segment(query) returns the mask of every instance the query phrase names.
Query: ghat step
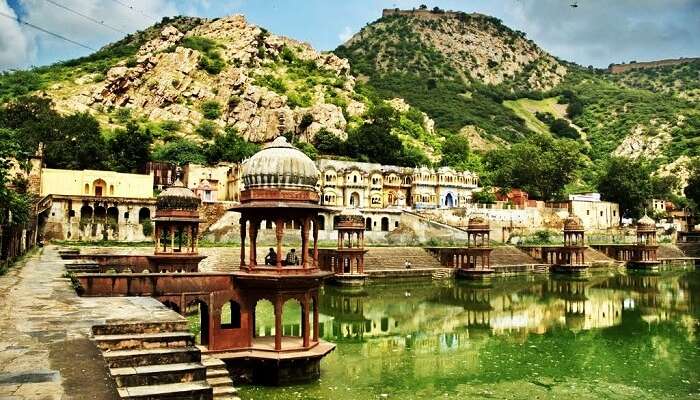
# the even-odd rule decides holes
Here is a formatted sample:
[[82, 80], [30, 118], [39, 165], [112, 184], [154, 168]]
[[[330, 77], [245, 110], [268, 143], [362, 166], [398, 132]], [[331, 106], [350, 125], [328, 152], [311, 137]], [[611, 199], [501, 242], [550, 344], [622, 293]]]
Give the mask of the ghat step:
[[188, 331], [188, 326], [187, 321], [181, 321], [148, 322], [137, 322], [112, 324], [98, 325], [92, 326], [92, 332], [94, 336], [103, 335], [118, 335], [135, 334], [152, 333]]
[[201, 353], [197, 347], [190, 347], [164, 348], [124, 350], [108, 351], [103, 354], [109, 368], [133, 367], [162, 364], [173, 364], [197, 362], [201, 362]]
[[213, 389], [204, 381], [196, 381], [194, 382], [165, 384], [159, 385], [139, 386], [119, 388], [118, 391], [121, 399], [128, 400], [182, 400], [186, 399], [197, 400], [210, 400], [213, 396]]
[[96, 335], [93, 337], [97, 344], [99, 349], [104, 350], [122, 350], [137, 349], [170, 348], [194, 346], [194, 336], [189, 332], [183, 331], [179, 332], [145, 333], [137, 334], [101, 335]]
[[206, 368], [200, 363], [182, 363], [180, 364], [169, 364], [132, 367], [114, 368], [110, 369], [110, 373], [119, 387], [151, 386], [156, 385], [201, 381], [206, 379]]

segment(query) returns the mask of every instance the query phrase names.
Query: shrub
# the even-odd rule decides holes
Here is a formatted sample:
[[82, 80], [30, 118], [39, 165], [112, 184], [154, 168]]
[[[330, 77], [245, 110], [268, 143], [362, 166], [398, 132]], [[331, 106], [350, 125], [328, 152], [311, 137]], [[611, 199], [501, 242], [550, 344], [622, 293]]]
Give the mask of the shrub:
[[160, 123], [160, 127], [163, 131], [170, 132], [175, 132], [179, 131], [181, 127], [181, 123], [179, 121], [169, 120], [165, 120]]
[[137, 63], [136, 58], [134, 57], [130, 57], [126, 62], [126, 67], [131, 68], [136, 67]]
[[151, 237], [154, 229], [151, 220], [145, 220], [141, 223], [143, 235], [146, 237]]
[[202, 103], [200, 109], [205, 119], [214, 120], [221, 116], [221, 105], [217, 101], [209, 100], [211, 101], [206, 101]]
[[203, 138], [207, 139], [211, 139], [215, 137], [219, 132], [219, 128], [217, 124], [208, 120], [204, 120], [195, 128], [195, 132]]

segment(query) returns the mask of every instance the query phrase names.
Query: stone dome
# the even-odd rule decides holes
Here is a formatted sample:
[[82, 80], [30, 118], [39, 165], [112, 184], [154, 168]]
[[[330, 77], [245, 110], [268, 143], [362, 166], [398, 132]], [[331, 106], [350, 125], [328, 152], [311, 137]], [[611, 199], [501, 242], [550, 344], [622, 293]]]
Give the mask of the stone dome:
[[637, 230], [640, 231], [655, 231], [656, 229], [656, 222], [651, 218], [647, 215], [645, 214], [642, 218], [638, 220], [637, 225]]
[[467, 229], [470, 230], [488, 230], [489, 228], [489, 223], [488, 219], [481, 215], [475, 215], [469, 218]]
[[202, 200], [183, 184], [178, 174], [178, 176], [172, 186], [161, 192], [157, 197], [157, 210], [182, 210], [197, 211]]
[[338, 228], [364, 229], [365, 225], [365, 221], [363, 216], [361, 212], [355, 208], [345, 208], [338, 216], [338, 223], [337, 221]]
[[302, 189], [314, 191], [318, 180], [319, 172], [314, 162], [302, 152], [287, 142], [286, 138], [280, 136], [242, 164], [242, 178], [246, 190], [258, 188], [285, 189]]
[[570, 213], [564, 221], [564, 230], [567, 231], [580, 231], [584, 230], [583, 223], [580, 217], [579, 217], [572, 213]]

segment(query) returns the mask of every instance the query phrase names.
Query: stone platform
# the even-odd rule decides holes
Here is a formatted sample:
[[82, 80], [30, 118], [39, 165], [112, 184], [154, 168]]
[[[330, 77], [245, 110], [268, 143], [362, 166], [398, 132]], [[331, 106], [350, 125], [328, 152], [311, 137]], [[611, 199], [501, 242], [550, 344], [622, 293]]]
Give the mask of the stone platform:
[[72, 287], [69, 279], [63, 277], [65, 269], [55, 246], [47, 246], [9, 270], [5, 276], [0, 277], [0, 370], [0, 398], [4, 400], [25, 399], [59, 400], [74, 399], [112, 400], [119, 397], [113, 381], [110, 377], [104, 360], [94, 342], [90, 340], [91, 326], [117, 322], [166, 321], [182, 318], [154, 299], [148, 298], [79, 298]]

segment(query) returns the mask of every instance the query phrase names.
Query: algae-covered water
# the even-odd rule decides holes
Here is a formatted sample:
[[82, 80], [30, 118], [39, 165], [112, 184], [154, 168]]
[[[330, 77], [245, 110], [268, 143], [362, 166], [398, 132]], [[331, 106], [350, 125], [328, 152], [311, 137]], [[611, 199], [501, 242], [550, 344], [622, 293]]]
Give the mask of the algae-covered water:
[[322, 361], [321, 381], [283, 388], [247, 386], [241, 388], [241, 399], [448, 399], [486, 398], [505, 399], [647, 399], [700, 398], [700, 272], [666, 272], [654, 275], [610, 274], [577, 279], [549, 276], [504, 278], [486, 284], [445, 281], [428, 281], [367, 286], [359, 291], [325, 287], [320, 298], [322, 338], [337, 344], [337, 349]]

